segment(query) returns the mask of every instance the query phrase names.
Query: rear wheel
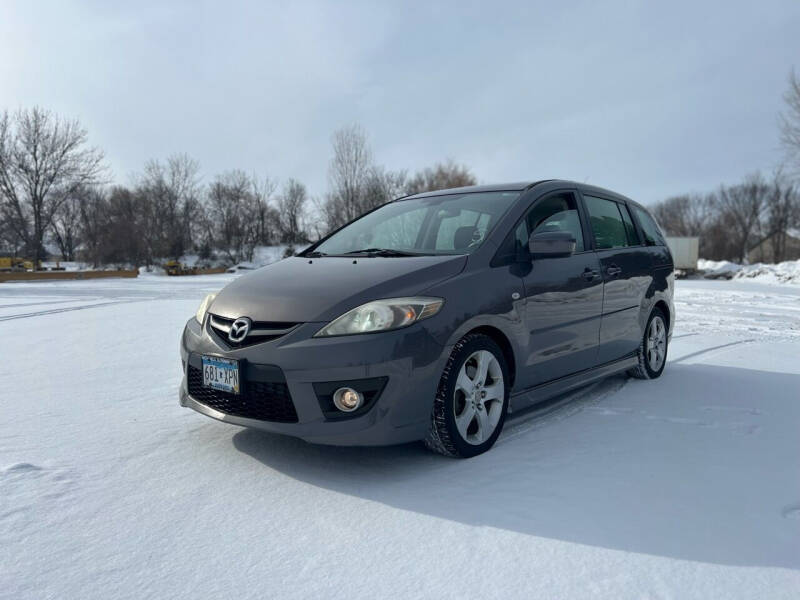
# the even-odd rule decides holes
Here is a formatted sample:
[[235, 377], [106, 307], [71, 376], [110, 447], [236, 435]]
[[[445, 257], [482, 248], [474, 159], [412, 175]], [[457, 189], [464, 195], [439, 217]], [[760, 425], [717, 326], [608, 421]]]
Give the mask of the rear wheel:
[[441, 378], [434, 403], [430, 427], [425, 443], [428, 448], [447, 456], [468, 458], [489, 450], [500, 435], [507, 411], [509, 388], [508, 368], [502, 350], [490, 337], [482, 334], [469, 334], [455, 345]]
[[638, 351], [638, 365], [629, 372], [632, 376], [642, 379], [654, 379], [660, 376], [665, 368], [668, 346], [666, 318], [661, 308], [654, 308], [648, 320], [640, 347]]

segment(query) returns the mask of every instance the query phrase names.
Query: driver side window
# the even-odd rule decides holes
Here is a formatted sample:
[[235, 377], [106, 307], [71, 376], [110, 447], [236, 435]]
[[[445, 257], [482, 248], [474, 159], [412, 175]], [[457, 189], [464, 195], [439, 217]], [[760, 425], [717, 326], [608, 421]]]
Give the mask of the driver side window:
[[570, 193], [561, 193], [537, 201], [515, 231], [515, 238], [522, 247], [527, 247], [528, 240], [531, 233], [535, 233], [559, 231], [566, 231], [572, 234], [576, 241], [575, 252], [582, 252], [585, 248], [582, 229], [578, 211], [577, 202], [574, 195]]

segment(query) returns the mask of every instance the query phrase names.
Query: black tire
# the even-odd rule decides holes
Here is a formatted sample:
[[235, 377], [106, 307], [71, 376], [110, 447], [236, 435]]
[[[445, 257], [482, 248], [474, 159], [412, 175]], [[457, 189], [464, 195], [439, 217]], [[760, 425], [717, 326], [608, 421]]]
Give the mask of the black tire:
[[[637, 353], [638, 365], [634, 368], [628, 371], [630, 376], [640, 379], [656, 379], [661, 375], [666, 365], [669, 341], [666, 331], [667, 324], [667, 320], [666, 316], [660, 308], [656, 307], [652, 311], [645, 326], [640, 345]], [[657, 317], [661, 319], [665, 327], [664, 356], [659, 368], [656, 370], [652, 369], [647, 357], [647, 348], [648, 334], [652, 322]]]
[[[468, 458], [484, 453], [492, 447], [501, 433], [508, 409], [510, 376], [504, 355], [498, 344], [488, 336], [476, 333], [467, 335], [455, 344], [441, 377], [434, 402], [429, 430], [424, 442], [428, 449], [449, 457]], [[500, 366], [502, 372], [504, 392], [500, 417], [494, 431], [486, 441], [480, 444], [472, 444], [463, 439], [457, 428], [455, 420], [455, 401], [456, 381], [459, 371], [472, 354], [480, 350], [486, 350], [492, 353]]]

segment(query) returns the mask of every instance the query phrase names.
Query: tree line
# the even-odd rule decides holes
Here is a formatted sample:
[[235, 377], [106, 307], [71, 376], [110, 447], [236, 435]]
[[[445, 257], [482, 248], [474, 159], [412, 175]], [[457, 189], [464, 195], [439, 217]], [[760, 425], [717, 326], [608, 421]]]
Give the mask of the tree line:
[[784, 161], [769, 178], [758, 172], [746, 176], [740, 183], [720, 186], [717, 190], [702, 194], [685, 194], [669, 198], [653, 206], [654, 215], [669, 236], [699, 236], [699, 256], [714, 260], [729, 260], [742, 263], [748, 261], [751, 250], [768, 240], [766, 255], [760, 253], [759, 259], [777, 262], [798, 257], [797, 232], [800, 228], [800, 104], [800, 80], [792, 70], [789, 77], [787, 91], [784, 95], [785, 109], [779, 116], [781, 145], [784, 151]]
[[[202, 259], [234, 263], [252, 259], [255, 246], [281, 244], [292, 246], [318, 239], [369, 209], [406, 194], [476, 184], [476, 178], [468, 168], [448, 160], [412, 174], [405, 170], [391, 170], [375, 162], [365, 131], [357, 124], [334, 131], [328, 173], [328, 190], [322, 197], [311, 197], [304, 183], [294, 179], [281, 182], [236, 169], [218, 174], [203, 184], [199, 164], [185, 153], [147, 163], [128, 185], [112, 184], [102, 151], [88, 144], [88, 133], [77, 120], [66, 119], [38, 107], [0, 114], [0, 252], [39, 260], [47, 257], [50, 248], [64, 261], [81, 260], [97, 265], [149, 265], [195, 252]], [[685, 194], [669, 198], [652, 207], [654, 214], [669, 235], [699, 236], [701, 257], [745, 262], [752, 248], [769, 239], [769, 260], [780, 262], [797, 254], [796, 230], [800, 228], [800, 81], [792, 70], [785, 96], [785, 110], [779, 117], [785, 161], [770, 178], [755, 172], [737, 183], [703, 194]]]
[[795, 181], [779, 172], [768, 179], [759, 173], [751, 174], [738, 184], [720, 186], [717, 190], [703, 194], [689, 194], [672, 197], [657, 204], [653, 209], [654, 215], [669, 236], [699, 236], [699, 253], [701, 257], [716, 260], [729, 260], [742, 263], [748, 260], [750, 251], [765, 240], [770, 240], [768, 256], [764, 257], [771, 262], [780, 262], [794, 257], [787, 254], [787, 242], [794, 229], [800, 228], [800, 197]]
[[375, 162], [364, 130], [356, 124], [337, 130], [332, 137], [332, 156], [329, 167], [329, 190], [320, 198], [311, 198], [305, 185], [294, 178], [281, 182], [234, 169], [215, 175], [203, 184], [199, 163], [186, 154], [176, 154], [164, 160], [150, 160], [128, 185], [112, 184], [102, 151], [88, 144], [88, 133], [77, 120], [68, 120], [39, 107], [0, 114], [0, 252], [40, 260], [47, 258], [49, 249], [57, 249], [57, 256], [64, 261], [80, 260], [99, 265], [150, 265], [196, 252], [201, 260], [234, 263], [251, 260], [258, 245], [287, 244], [290, 248], [324, 236], [361, 213], [400, 196], [430, 190], [476, 184], [476, 178], [467, 167], [447, 161], [411, 174], [404, 170], [393, 171]]

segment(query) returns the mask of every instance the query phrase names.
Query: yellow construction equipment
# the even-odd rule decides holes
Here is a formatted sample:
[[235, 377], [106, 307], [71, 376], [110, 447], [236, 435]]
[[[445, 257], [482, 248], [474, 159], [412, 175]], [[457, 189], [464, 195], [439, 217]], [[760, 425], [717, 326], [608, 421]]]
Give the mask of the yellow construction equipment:
[[178, 261], [174, 261], [169, 261], [164, 264], [164, 268], [167, 275], [173, 276], [190, 275], [196, 275], [198, 270], [194, 267], [188, 267]]
[[33, 260], [17, 257], [0, 257], [0, 271], [30, 271], [41, 270], [41, 261], [39, 261], [35, 264]]

